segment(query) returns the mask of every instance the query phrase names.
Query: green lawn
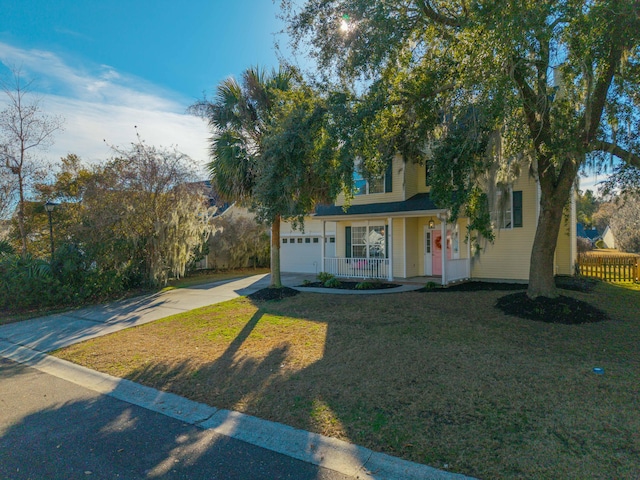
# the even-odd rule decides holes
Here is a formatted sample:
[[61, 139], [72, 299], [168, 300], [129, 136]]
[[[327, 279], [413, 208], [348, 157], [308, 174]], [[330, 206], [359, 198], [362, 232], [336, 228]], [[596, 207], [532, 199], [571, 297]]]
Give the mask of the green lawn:
[[[498, 298], [511, 292], [420, 292], [364, 296], [303, 294], [280, 301], [256, 304], [245, 298], [207, 307], [80, 344], [55, 353], [61, 358], [218, 407], [231, 409], [342, 439], [406, 459], [482, 478], [580, 479], [591, 478], [638, 478], [640, 474], [640, 287], [601, 284], [590, 294], [563, 290], [562, 294], [586, 301], [610, 313], [611, 321], [579, 325], [548, 324], [506, 316], [493, 307]], [[593, 367], [604, 368], [604, 375], [594, 374]]]

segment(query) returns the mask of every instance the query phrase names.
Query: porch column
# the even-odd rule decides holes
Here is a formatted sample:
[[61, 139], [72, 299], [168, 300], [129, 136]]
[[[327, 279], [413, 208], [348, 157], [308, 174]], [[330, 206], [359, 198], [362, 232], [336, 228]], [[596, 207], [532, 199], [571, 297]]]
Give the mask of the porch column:
[[322, 220], [321, 239], [321, 259], [320, 272], [324, 272], [325, 270], [325, 224], [326, 224], [325, 220]]
[[447, 228], [446, 215], [439, 215], [441, 222], [441, 241], [442, 249], [441, 247], [442, 261], [442, 274], [441, 283], [444, 287], [447, 283], [446, 273], [447, 263]]
[[388, 280], [393, 282], [393, 221], [392, 217], [388, 217], [388, 223], [387, 227], [388, 231], [388, 236], [387, 234], [388, 240], [389, 263]]

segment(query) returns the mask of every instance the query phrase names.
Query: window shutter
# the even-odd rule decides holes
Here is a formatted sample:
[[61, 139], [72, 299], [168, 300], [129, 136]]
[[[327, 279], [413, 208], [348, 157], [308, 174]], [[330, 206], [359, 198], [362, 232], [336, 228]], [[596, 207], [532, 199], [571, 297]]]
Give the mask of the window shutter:
[[351, 248], [352, 244], [351, 233], [351, 227], [349, 227], [351, 226], [345, 227], [345, 257], [347, 258], [351, 258]]
[[392, 176], [392, 166], [393, 160], [392, 160], [387, 167], [387, 169], [385, 173], [385, 193], [389, 193], [392, 192], [393, 179]]
[[430, 181], [429, 176], [430, 178], [429, 171], [429, 167], [427, 162], [425, 160], [425, 186], [430, 186]]
[[514, 227], [523, 227], [523, 212], [522, 195], [522, 191], [513, 191], [513, 219]]

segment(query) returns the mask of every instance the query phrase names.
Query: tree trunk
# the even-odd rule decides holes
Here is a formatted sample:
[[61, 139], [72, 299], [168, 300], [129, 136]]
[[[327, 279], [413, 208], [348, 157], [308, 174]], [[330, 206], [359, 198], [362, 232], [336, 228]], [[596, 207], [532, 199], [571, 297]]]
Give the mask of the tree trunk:
[[280, 215], [277, 215], [271, 226], [271, 278], [270, 287], [274, 287], [278, 288], [282, 287], [281, 281], [280, 262]]
[[538, 222], [531, 255], [529, 282], [527, 293], [528, 297], [534, 299], [538, 297], [554, 298], [558, 296], [554, 276], [554, 256], [565, 204], [568, 197], [563, 199], [564, 195], [554, 196], [550, 198], [543, 193], [541, 200], [541, 211]]
[[27, 237], [25, 225], [25, 209], [24, 188], [22, 175], [18, 174], [19, 193], [18, 216], [18, 223], [22, 247], [22, 257], [26, 257], [27, 253]]

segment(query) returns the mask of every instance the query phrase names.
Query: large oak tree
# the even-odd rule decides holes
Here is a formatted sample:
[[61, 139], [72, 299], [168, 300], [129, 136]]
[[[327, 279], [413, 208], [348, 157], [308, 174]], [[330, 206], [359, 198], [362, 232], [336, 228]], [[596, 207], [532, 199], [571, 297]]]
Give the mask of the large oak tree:
[[640, 168], [638, 133], [640, 117], [640, 3], [628, 0], [407, 0], [391, 2], [384, 0], [307, 0], [299, 9], [291, 1], [283, 0], [282, 5], [294, 43], [315, 55], [319, 69], [330, 80], [357, 86], [363, 93], [361, 100], [369, 111], [368, 121], [360, 121], [369, 145], [374, 145], [382, 162], [399, 150], [408, 161], [428, 162], [434, 173], [434, 192], [441, 203], [450, 203], [455, 214], [465, 201], [468, 215], [486, 214], [486, 209], [476, 208], [489, 182], [507, 184], [516, 174], [532, 174], [540, 184], [540, 213], [531, 255], [528, 294], [531, 298], [557, 296], [553, 276], [553, 259], [563, 213], [582, 167], [598, 167], [612, 158]]

